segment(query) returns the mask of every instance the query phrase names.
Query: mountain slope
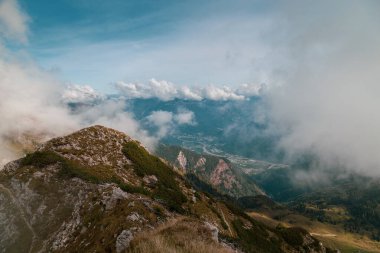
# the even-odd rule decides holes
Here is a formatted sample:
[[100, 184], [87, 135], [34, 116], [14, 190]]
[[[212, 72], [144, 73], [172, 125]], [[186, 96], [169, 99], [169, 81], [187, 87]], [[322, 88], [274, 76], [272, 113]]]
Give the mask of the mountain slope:
[[35, 152], [28, 155], [24, 158], [7, 164], [0, 174], [0, 252], [160, 252], [163, 248], [170, 252], [233, 252], [238, 249], [247, 252], [326, 252], [327, 249], [305, 231], [297, 229], [276, 229], [270, 228], [256, 221], [232, 205], [214, 200], [213, 198], [197, 191], [167, 164], [147, 151], [136, 141], [117, 131], [99, 126], [95, 126], [78, 131], [70, 135], [48, 141]]
[[165, 145], [161, 144], [156, 151], [157, 155], [166, 159], [174, 166], [186, 174], [194, 174], [201, 180], [209, 184], [221, 193], [238, 198], [238, 197], [261, 194], [265, 193], [256, 185], [254, 181], [244, 176], [240, 169], [238, 168], [226, 158], [212, 155], [203, 154], [199, 154], [181, 147]]

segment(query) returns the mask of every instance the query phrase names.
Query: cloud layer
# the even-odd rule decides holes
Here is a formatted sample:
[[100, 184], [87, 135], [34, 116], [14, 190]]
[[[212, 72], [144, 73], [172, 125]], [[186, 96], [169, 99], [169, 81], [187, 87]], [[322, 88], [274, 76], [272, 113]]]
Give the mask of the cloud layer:
[[62, 101], [65, 103], [71, 103], [88, 104], [92, 104], [96, 103], [96, 102], [104, 99], [104, 95], [101, 94], [95, 90], [95, 89], [88, 85], [69, 85], [63, 92], [62, 97]]
[[273, 123], [272, 128], [284, 136], [281, 140], [280, 146], [287, 151], [290, 156], [310, 151], [318, 155], [322, 162], [324, 167], [331, 167], [340, 164], [352, 170], [373, 175], [380, 175], [380, 160], [378, 156], [380, 152], [380, 102], [379, 98], [380, 90], [380, 18], [375, 10], [379, 10], [380, 3], [376, 1], [296, 1], [296, 3], [283, 6], [277, 17], [279, 28], [284, 33], [278, 33], [281, 44], [272, 43], [273, 48], [279, 52], [283, 52], [283, 58], [291, 59], [281, 73], [287, 73], [278, 77], [282, 80], [283, 86], [272, 90], [269, 99], [270, 113]]
[[164, 80], [160, 81], [151, 78], [148, 83], [144, 84], [140, 83], [128, 83], [121, 81], [115, 83], [114, 85], [121, 95], [125, 96], [127, 98], [157, 98], [164, 101], [168, 101], [176, 99], [195, 100], [199, 101], [204, 99], [215, 100], [243, 100], [253, 96], [259, 96], [264, 88], [264, 84], [244, 84], [237, 88], [233, 89], [226, 86], [222, 87], [211, 85], [200, 88], [191, 88], [187, 86], [180, 86]]

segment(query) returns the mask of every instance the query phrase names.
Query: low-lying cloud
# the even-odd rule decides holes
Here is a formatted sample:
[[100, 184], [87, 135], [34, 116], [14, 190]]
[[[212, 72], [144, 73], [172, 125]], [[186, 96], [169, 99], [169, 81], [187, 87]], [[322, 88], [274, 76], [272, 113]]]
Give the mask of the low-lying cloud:
[[84, 104], [91, 105], [97, 102], [105, 99], [105, 96], [97, 91], [95, 89], [88, 85], [69, 85], [63, 92], [62, 97], [62, 101], [65, 103], [69, 103]]
[[304, 152], [311, 152], [318, 155], [324, 167], [333, 167], [337, 164], [342, 164], [351, 170], [372, 175], [380, 175], [380, 161], [378, 157], [380, 152], [380, 64], [380, 17], [377, 12], [380, 7], [380, 3], [376, 1], [297, 1], [292, 4], [286, 3], [276, 17], [278, 23], [280, 44], [271, 44], [275, 49], [284, 53], [285, 58], [291, 59], [282, 71], [285, 75], [280, 75], [283, 84], [280, 88], [272, 89], [269, 98], [270, 114], [274, 130], [283, 136], [279, 144], [291, 157]]
[[176, 113], [161, 110], [157, 111], [153, 111], [151, 114], [146, 117], [147, 122], [157, 128], [156, 134], [157, 138], [162, 138], [173, 132], [177, 126], [182, 125], [195, 125], [196, 121], [194, 113], [191, 111], [182, 108]]
[[164, 101], [168, 101], [176, 99], [192, 100], [199, 101], [204, 99], [215, 100], [243, 100], [253, 96], [259, 96], [264, 88], [264, 84], [244, 84], [236, 88], [232, 88], [225, 86], [221, 87], [212, 85], [200, 88], [194, 88], [182, 85], [176, 85], [168, 81], [163, 80], [159, 81], [155, 79], [151, 79], [147, 84], [139, 83], [129, 83], [121, 81], [115, 83], [114, 85], [121, 95], [131, 99], [136, 98], [141, 98], [145, 99], [150, 98], [157, 98]]

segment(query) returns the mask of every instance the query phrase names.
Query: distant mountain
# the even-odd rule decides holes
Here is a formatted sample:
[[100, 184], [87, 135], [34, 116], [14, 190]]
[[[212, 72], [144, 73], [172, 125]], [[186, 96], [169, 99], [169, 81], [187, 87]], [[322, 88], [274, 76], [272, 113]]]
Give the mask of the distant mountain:
[[271, 228], [255, 220], [230, 203], [215, 200], [212, 196], [198, 191], [179, 173], [159, 158], [152, 155], [137, 142], [121, 132], [95, 125], [66, 136], [53, 139], [40, 146], [38, 150], [19, 160], [7, 164], [0, 174], [0, 252], [164, 252], [261, 252], [306, 252], [321, 253], [332, 252], [306, 231], [298, 228]]

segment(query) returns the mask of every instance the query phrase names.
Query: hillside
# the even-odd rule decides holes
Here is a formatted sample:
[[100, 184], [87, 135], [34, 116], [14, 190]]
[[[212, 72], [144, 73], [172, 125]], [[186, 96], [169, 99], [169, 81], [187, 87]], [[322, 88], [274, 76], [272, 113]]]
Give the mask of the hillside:
[[47, 142], [36, 151], [19, 160], [7, 164], [0, 174], [0, 252], [7, 252], [241, 252], [332, 252], [303, 229], [289, 228], [271, 228], [253, 219], [237, 208], [227, 203], [217, 201], [208, 195], [197, 191], [163, 160], [152, 155], [137, 142], [121, 132], [100, 126], [93, 126], [79, 131], [67, 136], [53, 139]]
[[[380, 243], [377, 241], [370, 238], [351, 231], [347, 231], [342, 224], [333, 224], [326, 222], [322, 222], [312, 217], [305, 216], [294, 210], [289, 209], [286, 205], [282, 205], [275, 202], [266, 196], [255, 196], [253, 197], [246, 197], [239, 199], [239, 202], [243, 204], [250, 216], [264, 223], [273, 228], [280, 226], [290, 227], [293, 226], [299, 226], [306, 229], [315, 237], [329, 247], [339, 249], [341, 253], [351, 253], [360, 252], [364, 253], [373, 252], [380, 252]], [[334, 207], [329, 210], [334, 211]], [[337, 212], [340, 209], [336, 208]]]
[[265, 194], [255, 183], [253, 180], [245, 176], [240, 168], [224, 157], [205, 154], [199, 154], [190, 150], [180, 147], [161, 144], [156, 151], [157, 155], [164, 158], [170, 162], [173, 166], [177, 168], [185, 174], [189, 175], [193, 174], [202, 181], [210, 185], [220, 193], [236, 198], [260, 194]]

